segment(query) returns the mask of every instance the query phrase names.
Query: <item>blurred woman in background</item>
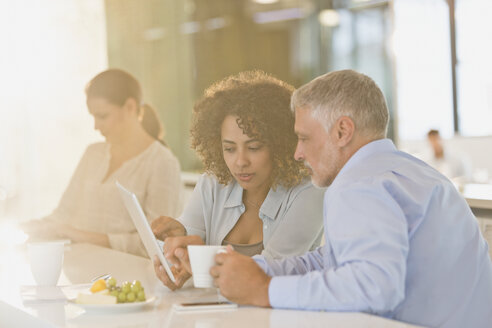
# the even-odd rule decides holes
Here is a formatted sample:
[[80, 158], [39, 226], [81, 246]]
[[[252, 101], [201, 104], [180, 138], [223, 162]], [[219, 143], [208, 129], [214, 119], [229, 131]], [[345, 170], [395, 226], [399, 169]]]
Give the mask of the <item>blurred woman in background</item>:
[[119, 181], [125, 187], [136, 194], [148, 219], [152, 219], [161, 215], [178, 216], [182, 209], [182, 187], [179, 162], [162, 140], [162, 127], [154, 110], [148, 105], [143, 104], [141, 87], [137, 80], [127, 72], [116, 69], [110, 69], [95, 76], [86, 86], [87, 105], [90, 113], [94, 118], [94, 128], [104, 136], [105, 142], [90, 145], [86, 150], [57, 208], [47, 218], [26, 222], [22, 228], [32, 237], [38, 239], [69, 239], [75, 242], [91, 243], [134, 254], [147, 256], [133, 223], [119, 195], [115, 182]]
[[319, 245], [323, 229], [322, 214], [322, 202], [324, 190], [315, 188], [307, 177], [307, 172], [302, 163], [295, 161], [294, 156], [297, 140], [294, 130], [294, 116], [290, 109], [290, 100], [293, 87], [260, 71], [250, 71], [229, 77], [213, 85], [205, 91], [203, 98], [194, 105], [191, 131], [192, 145], [204, 163], [206, 173], [201, 176], [182, 215], [177, 218], [162, 217], [153, 221], [152, 225], [155, 235], [165, 241], [164, 251], [171, 262], [175, 264], [176, 285], [171, 282], [159, 262], [154, 259], [156, 274], [165, 285], [172, 289], [180, 288], [190, 275], [180, 264], [180, 260], [175, 255], [175, 250], [186, 257], [186, 246], [190, 244], [232, 245], [236, 251], [249, 256], [260, 254], [273, 258], [303, 254]]

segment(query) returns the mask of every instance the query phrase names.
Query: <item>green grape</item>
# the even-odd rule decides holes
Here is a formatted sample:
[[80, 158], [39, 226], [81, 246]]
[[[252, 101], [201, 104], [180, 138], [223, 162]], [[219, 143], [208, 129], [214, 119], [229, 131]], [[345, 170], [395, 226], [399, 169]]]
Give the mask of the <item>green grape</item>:
[[115, 287], [117, 282], [115, 278], [114, 277], [110, 277], [106, 282], [106, 284], [110, 287]]
[[126, 293], [122, 292], [121, 291], [118, 295], [118, 303], [125, 303], [125, 302], [127, 298], [127, 297]]
[[130, 292], [131, 290], [131, 286], [129, 282], [124, 282], [121, 287], [121, 291], [126, 294]]
[[120, 287], [117, 284], [115, 277], [111, 277], [106, 280], [107, 288], [109, 291], [109, 295], [115, 296], [117, 299], [117, 303], [137, 302], [142, 302], [146, 300], [146, 296], [144, 290], [144, 288], [139, 280], [135, 280], [131, 283], [127, 281], [123, 282]]
[[140, 290], [137, 295], [137, 300], [140, 301], [145, 301], [146, 298], [145, 293], [143, 290]]
[[131, 291], [135, 293], [135, 294], [139, 292], [141, 290], [141, 286], [140, 285], [136, 285], [135, 283], [131, 285]]
[[135, 293], [131, 292], [129, 292], [126, 296], [127, 302], [134, 302], [136, 299]]

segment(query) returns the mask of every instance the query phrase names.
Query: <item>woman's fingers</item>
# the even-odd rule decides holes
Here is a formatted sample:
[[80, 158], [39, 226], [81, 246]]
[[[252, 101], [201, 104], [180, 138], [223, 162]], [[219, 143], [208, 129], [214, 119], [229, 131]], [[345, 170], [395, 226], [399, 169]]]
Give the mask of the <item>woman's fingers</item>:
[[193, 235], [188, 236], [174, 237], [168, 237], [165, 242], [164, 249], [164, 254], [167, 259], [172, 263], [179, 268], [183, 268], [191, 274], [191, 268], [189, 262], [187, 248], [188, 245], [197, 245], [204, 244], [203, 240], [199, 236]]
[[151, 222], [151, 228], [155, 236], [160, 239], [164, 240], [171, 236], [181, 236], [185, 235], [186, 231], [183, 225], [178, 221], [170, 217], [165, 216], [161, 216]]
[[175, 256], [179, 259], [182, 269], [186, 270], [189, 273], [191, 273], [191, 266], [189, 261], [188, 252], [186, 249], [182, 248], [178, 248], [175, 252]]
[[[175, 274], [176, 282], [176, 286], [179, 288], [181, 288], [184, 284], [191, 276], [186, 270], [178, 270], [180, 271]], [[177, 269], [176, 271], [178, 271]]]
[[155, 256], [153, 261], [155, 273], [158, 278], [163, 284], [169, 288], [174, 291], [178, 288], [170, 279], [167, 274], [167, 273], [158, 258]]

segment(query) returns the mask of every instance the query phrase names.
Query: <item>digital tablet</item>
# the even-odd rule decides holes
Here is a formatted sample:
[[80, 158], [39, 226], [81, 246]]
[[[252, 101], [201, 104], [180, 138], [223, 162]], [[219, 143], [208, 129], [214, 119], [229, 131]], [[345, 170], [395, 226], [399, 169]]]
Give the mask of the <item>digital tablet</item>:
[[153, 260], [155, 255], [158, 257], [166, 272], [172, 282], [175, 283], [175, 278], [171, 270], [168, 262], [163, 255], [162, 246], [162, 241], [159, 246], [159, 242], [155, 237], [144, 213], [135, 194], [126, 189], [118, 182], [115, 183], [122, 197], [124, 203], [129, 213], [138, 232], [146, 250], [151, 260]]

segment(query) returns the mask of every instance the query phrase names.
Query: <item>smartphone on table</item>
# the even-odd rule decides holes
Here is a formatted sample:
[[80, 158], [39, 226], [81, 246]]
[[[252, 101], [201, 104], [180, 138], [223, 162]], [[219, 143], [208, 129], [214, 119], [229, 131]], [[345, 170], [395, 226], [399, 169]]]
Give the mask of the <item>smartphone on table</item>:
[[172, 306], [175, 311], [206, 311], [213, 310], [217, 311], [226, 310], [237, 309], [237, 304], [226, 301], [222, 301], [218, 300], [219, 301], [195, 301], [189, 302], [177, 303]]

